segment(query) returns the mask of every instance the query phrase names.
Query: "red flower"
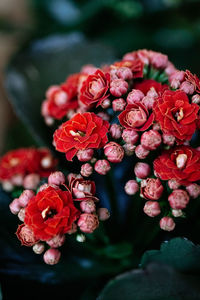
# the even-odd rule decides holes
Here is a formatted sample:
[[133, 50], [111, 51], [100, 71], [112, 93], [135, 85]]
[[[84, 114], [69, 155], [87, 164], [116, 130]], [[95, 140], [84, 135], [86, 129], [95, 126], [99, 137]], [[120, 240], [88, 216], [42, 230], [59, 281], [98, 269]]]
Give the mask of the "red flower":
[[104, 99], [108, 98], [109, 94], [110, 77], [110, 73], [104, 73], [100, 70], [99, 69], [93, 74], [88, 76], [86, 80], [84, 81], [80, 90], [80, 93], [79, 98], [82, 103], [89, 107], [95, 104], [100, 105]]
[[185, 73], [185, 80], [189, 82], [193, 85], [194, 85], [195, 89], [196, 92], [199, 93], [200, 93], [200, 79], [196, 76], [198, 75], [193, 74], [188, 70], [186, 70]]
[[154, 169], [156, 173], [162, 180], [166, 180], [175, 179], [179, 184], [187, 185], [193, 182], [200, 180], [200, 152], [190, 147], [186, 146], [180, 146], [173, 149], [166, 151], [154, 161]]
[[79, 150], [84, 150], [90, 148], [98, 149], [104, 146], [108, 140], [107, 135], [108, 130], [109, 126], [109, 123], [93, 113], [86, 112], [82, 114], [78, 113], [70, 120], [62, 124], [60, 128], [55, 131], [54, 135], [54, 139], [56, 150], [66, 153], [66, 158], [71, 161], [78, 151]]
[[31, 247], [32, 246], [38, 242], [38, 239], [36, 239], [33, 232], [27, 225], [23, 224], [21, 224], [20, 226], [19, 224], [16, 234], [18, 238], [21, 242], [21, 244], [27, 246]]
[[70, 231], [73, 222], [79, 217], [80, 213], [75, 207], [73, 202], [71, 193], [68, 191], [63, 191], [59, 189], [54, 189], [53, 187], [49, 187], [42, 191], [38, 192], [38, 194], [32, 198], [30, 200], [26, 208], [25, 214], [25, 218], [24, 222], [33, 232], [36, 238], [42, 240], [48, 240], [52, 238], [58, 234], [64, 234]]
[[154, 88], [158, 94], [164, 92], [164, 90], [169, 89], [168, 85], [166, 84], [162, 85], [162, 84], [154, 80], [150, 79], [146, 80], [141, 81], [143, 82], [136, 82], [134, 85], [134, 89], [137, 89], [143, 92], [144, 95], [146, 95], [148, 91], [152, 88]]
[[[13, 150], [8, 152], [1, 158], [0, 163], [0, 180], [7, 180], [11, 179], [15, 175], [20, 175], [24, 176], [31, 173], [35, 173], [40, 175], [44, 177], [48, 176], [51, 172], [55, 170], [55, 165], [56, 167], [57, 162], [52, 156], [48, 149], [44, 148], [39, 149], [31, 148], [19, 148], [21, 149]], [[43, 161], [47, 159], [48, 160], [48, 164]]]
[[144, 64], [140, 59], [136, 59], [134, 60], [125, 60], [117, 62], [114, 63], [114, 66], [119, 67], [126, 67], [130, 68], [133, 74], [133, 78], [142, 78], [143, 76], [143, 72]]
[[159, 97], [155, 103], [154, 108], [154, 113], [156, 121], [159, 123], [163, 132], [169, 133], [174, 136], [175, 136], [179, 143], [186, 140], [190, 140], [197, 127], [198, 115], [199, 108], [197, 104], [190, 104], [187, 96], [184, 92], [179, 90], [173, 91], [166, 90], [163, 95]]
[[154, 115], [152, 113], [149, 117], [149, 115], [148, 111], [144, 105], [140, 103], [137, 103], [133, 104], [128, 104], [126, 107], [126, 108], [118, 117], [119, 120], [121, 125], [125, 127], [125, 128], [134, 129], [138, 131], [143, 131], [147, 129], [152, 125]]

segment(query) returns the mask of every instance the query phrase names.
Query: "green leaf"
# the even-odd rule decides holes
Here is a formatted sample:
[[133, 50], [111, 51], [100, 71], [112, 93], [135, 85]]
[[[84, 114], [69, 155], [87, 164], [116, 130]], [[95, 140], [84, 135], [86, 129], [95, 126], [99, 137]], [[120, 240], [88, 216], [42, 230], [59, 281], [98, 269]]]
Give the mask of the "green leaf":
[[200, 299], [200, 288], [199, 284], [200, 276], [182, 274], [167, 266], [156, 264], [151, 264], [144, 270], [135, 270], [131, 271], [117, 277], [109, 282], [103, 290], [97, 300], [162, 300], [179, 300], [183, 299], [187, 300], [196, 299]]
[[97, 66], [107, 63], [111, 63], [114, 59], [113, 51], [108, 47], [103, 45], [98, 42], [89, 42], [80, 32], [75, 32], [67, 35], [54, 35], [38, 40], [33, 41], [28, 47], [18, 53], [12, 61], [6, 73], [5, 85], [9, 99], [12, 104], [15, 111], [18, 116], [25, 124], [39, 145], [51, 147], [53, 133], [55, 129], [48, 128], [45, 124], [43, 118], [40, 114], [41, 108], [41, 104], [45, 97], [45, 92], [48, 87], [63, 82], [69, 74], [79, 72], [82, 66], [86, 64], [93, 64]]
[[160, 250], [152, 250], [145, 252], [142, 258], [141, 263], [141, 267], [146, 267], [150, 263], [155, 262], [160, 263], [164, 263], [171, 266], [180, 271], [189, 272], [193, 271], [197, 271], [200, 273], [200, 245], [195, 245], [190, 241], [186, 239], [182, 238], [175, 238], [171, 240], [162, 244]]

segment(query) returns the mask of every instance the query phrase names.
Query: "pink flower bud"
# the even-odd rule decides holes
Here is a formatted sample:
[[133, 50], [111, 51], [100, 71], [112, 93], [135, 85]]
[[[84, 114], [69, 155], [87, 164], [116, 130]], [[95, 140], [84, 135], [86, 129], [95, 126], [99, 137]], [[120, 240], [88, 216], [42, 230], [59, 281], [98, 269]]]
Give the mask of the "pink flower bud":
[[13, 184], [9, 181], [8, 180], [4, 180], [2, 183], [2, 189], [7, 192], [11, 192], [14, 188]]
[[175, 217], [181, 217], [183, 214], [182, 210], [178, 209], [172, 209], [172, 215]]
[[112, 124], [110, 127], [109, 131], [112, 138], [117, 139], [119, 139], [121, 137], [122, 129], [120, 125], [116, 124]]
[[136, 146], [132, 144], [127, 143], [123, 145], [123, 149], [124, 149], [126, 155], [129, 156], [133, 155], [135, 151]]
[[122, 137], [125, 142], [129, 144], [134, 144], [138, 141], [139, 137], [139, 134], [133, 129], [124, 129], [122, 135]]
[[173, 146], [175, 142], [175, 136], [172, 135], [168, 133], [163, 133], [162, 137], [163, 139], [163, 143], [169, 146]]
[[150, 55], [150, 61], [153, 66], [159, 69], [163, 69], [166, 68], [166, 67], [168, 63], [168, 56], [157, 52], [153, 52], [153, 50]]
[[151, 170], [150, 166], [146, 163], [145, 163], [140, 162], [136, 163], [134, 170], [134, 172], [136, 176], [137, 177], [141, 179], [147, 178], [151, 171]]
[[110, 214], [107, 208], [99, 208], [98, 211], [98, 216], [100, 221], [103, 221], [107, 220], [110, 216]]
[[133, 104], [141, 101], [144, 97], [144, 95], [142, 91], [135, 89], [134, 89], [128, 94], [127, 99], [127, 103], [129, 104]]
[[81, 175], [85, 177], [89, 177], [92, 173], [93, 171], [93, 167], [88, 163], [84, 164], [81, 166], [81, 172], [80, 170]]
[[25, 216], [25, 208], [21, 208], [18, 214], [18, 217], [20, 221], [24, 222]]
[[160, 206], [158, 202], [154, 201], [147, 201], [145, 204], [144, 208], [143, 209], [144, 213], [148, 215], [150, 217], [154, 217], [160, 214], [161, 212]]
[[19, 199], [17, 198], [15, 199], [11, 202], [9, 206], [11, 213], [16, 215], [17, 214], [18, 214], [21, 208], [21, 206], [19, 202]]
[[111, 167], [108, 161], [104, 159], [103, 160], [99, 160], [96, 162], [94, 167], [95, 171], [101, 175], [105, 175], [110, 169]]
[[25, 224], [21, 224], [20, 226], [19, 224], [16, 234], [18, 238], [21, 242], [21, 244], [29, 247], [34, 245], [34, 244], [38, 242], [38, 238], [37, 240], [36, 237], [35, 237], [33, 232], [31, 228], [30, 228], [26, 225]]
[[175, 66], [170, 62], [168, 61], [167, 65], [164, 71], [165, 71], [165, 73], [169, 76], [175, 72], [176, 70]]
[[24, 190], [20, 196], [19, 199], [19, 203], [21, 207], [26, 207], [30, 199], [35, 196], [35, 193], [31, 190]]
[[121, 146], [115, 142], [110, 142], [104, 146], [104, 153], [107, 158], [110, 162], [117, 163], [121, 162], [124, 156], [124, 151], [122, 147], [123, 146]]
[[138, 145], [135, 149], [135, 155], [140, 159], [144, 159], [149, 155], [150, 151], [145, 148], [141, 145]]
[[80, 219], [79, 217], [78, 223], [77, 223], [80, 228], [81, 231], [87, 233], [92, 233], [99, 225], [99, 221], [97, 215], [93, 214], [83, 213], [85, 214], [81, 214]]
[[144, 97], [141, 102], [148, 110], [152, 110], [155, 102], [155, 99], [154, 98], [147, 95], [147, 96]]
[[85, 150], [79, 150], [77, 153], [77, 157], [79, 161], [84, 162], [91, 160], [93, 156], [94, 152], [94, 150], [92, 149], [87, 149]]
[[125, 192], [129, 195], [133, 195], [136, 194], [139, 190], [139, 186], [137, 182], [135, 181], [137, 180], [129, 180], [125, 185], [124, 190], [125, 188]]
[[15, 186], [22, 186], [23, 184], [23, 176], [19, 174], [15, 175], [11, 178], [12, 185], [13, 184]]
[[126, 105], [126, 103], [124, 99], [122, 98], [118, 98], [120, 99], [115, 99], [112, 103], [113, 112], [114, 111], [123, 111]]
[[51, 248], [53, 249], [48, 249], [44, 254], [43, 258], [45, 263], [51, 265], [57, 264], [59, 262], [61, 255], [60, 251], [56, 249], [55, 249]]
[[47, 241], [47, 244], [52, 248], [56, 248], [60, 247], [64, 244], [65, 240], [65, 235], [62, 235], [60, 234], [53, 237], [53, 238]]
[[32, 190], [36, 189], [40, 181], [40, 176], [37, 174], [31, 174], [27, 175], [24, 179], [24, 181], [23, 185], [25, 189], [34, 189]]
[[49, 115], [48, 104], [49, 104], [48, 100], [44, 100], [42, 103], [41, 109], [41, 113], [43, 117], [48, 117]]
[[168, 185], [170, 189], [174, 190], [179, 188], [180, 186], [180, 185], [177, 181], [176, 179], [171, 179], [168, 181]]
[[83, 200], [82, 202], [81, 200], [80, 206], [81, 210], [86, 213], [90, 213], [88, 214], [95, 212], [96, 210], [96, 206], [93, 200]]
[[198, 184], [194, 183], [191, 184], [186, 187], [187, 193], [188, 191], [189, 196], [195, 199], [198, 197], [199, 197], [200, 193], [200, 186]]
[[164, 188], [161, 183], [160, 179], [156, 178], [147, 178], [147, 179], [142, 181], [141, 186], [141, 194], [144, 198], [152, 200], [159, 200], [162, 195]]
[[194, 93], [195, 89], [194, 85], [187, 81], [183, 81], [181, 84], [180, 89], [181, 90], [187, 94], [192, 95]]
[[151, 87], [149, 91], [147, 92], [146, 96], [153, 98], [157, 98], [158, 97], [158, 93], [156, 91], [154, 87]]
[[162, 230], [169, 231], [173, 231], [175, 227], [175, 223], [173, 219], [170, 217], [166, 217], [168, 216], [164, 217], [160, 220], [160, 227]]
[[45, 119], [44, 119], [47, 126], [52, 126], [54, 123], [54, 119], [51, 117], [45, 117]]
[[113, 79], [115, 80], [111, 81], [110, 86], [110, 92], [113, 96], [118, 97], [120, 97], [127, 92], [128, 88], [128, 84], [125, 80], [121, 79]]
[[90, 75], [94, 74], [96, 72], [97, 68], [91, 64], [87, 64], [89, 65], [86, 65], [81, 68], [81, 72], [85, 74]]
[[42, 254], [44, 252], [45, 248], [45, 247], [43, 243], [35, 243], [37, 244], [33, 245], [33, 248], [32, 248], [34, 252], [34, 253], [38, 254]]
[[41, 166], [46, 169], [50, 168], [52, 166], [53, 160], [52, 162], [52, 157], [48, 155], [44, 157], [43, 157], [41, 161]]
[[180, 81], [181, 83], [184, 79], [185, 77], [185, 73], [186, 72], [177, 70], [171, 74], [169, 78], [170, 82], [175, 79], [176, 80]]
[[173, 79], [170, 83], [171, 88], [174, 89], [178, 89], [179, 88], [181, 83], [180, 82], [179, 80], [175, 79]]
[[133, 74], [130, 68], [126, 67], [119, 67], [121, 68], [117, 68], [117, 70], [116, 74], [118, 78], [125, 80], [129, 80], [133, 78]]
[[42, 191], [49, 187], [49, 184], [45, 183], [44, 184], [40, 186], [38, 191]]
[[192, 103], [200, 104], [200, 95], [198, 94], [196, 94], [192, 96]]
[[149, 130], [149, 131], [144, 132], [141, 137], [141, 145], [148, 150], [154, 150], [159, 147], [162, 141], [161, 135], [160, 135], [158, 131], [153, 130]]
[[51, 185], [56, 185], [58, 186], [65, 183], [65, 177], [63, 173], [59, 171], [53, 173], [52, 172], [48, 178], [48, 183], [49, 185], [53, 184]]
[[110, 107], [111, 103], [110, 99], [106, 99], [102, 101], [104, 102], [101, 103], [101, 107], [104, 109], [108, 109], [106, 108]]
[[169, 196], [168, 199], [170, 206], [174, 209], [184, 209], [187, 205], [190, 199], [188, 193], [185, 191], [180, 189], [176, 189], [178, 190], [174, 190]]

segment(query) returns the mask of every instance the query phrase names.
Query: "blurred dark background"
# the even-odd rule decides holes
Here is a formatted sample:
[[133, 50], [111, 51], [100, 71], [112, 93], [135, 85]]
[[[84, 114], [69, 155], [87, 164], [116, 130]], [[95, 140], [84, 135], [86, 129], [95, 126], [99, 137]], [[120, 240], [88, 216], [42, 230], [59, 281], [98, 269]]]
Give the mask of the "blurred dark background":
[[[8, 97], [4, 87], [5, 71], [12, 58], [21, 48], [25, 48], [33, 39], [40, 39], [52, 34], [63, 33], [80, 32], [93, 42], [98, 42], [112, 49], [118, 59], [127, 52], [143, 48], [151, 49], [165, 53], [177, 68], [190, 70], [200, 76], [200, 0], [194, 0], [81, 0], [77, 1], [69, 0], [0, 0], [0, 155], [9, 149], [23, 146], [27, 144], [26, 134], [26, 129], [16, 115], [8, 101]], [[46, 296], [50, 299], [56, 296], [59, 300], [65, 291], [64, 285], [59, 287], [38, 284], [37, 282], [21, 281], [14, 277], [1, 277], [1, 283], [4, 296], [2, 300], [14, 299], [12, 295], [13, 288], [21, 299], [35, 299], [42, 299]], [[26, 286], [25, 291], [18, 291], [21, 284]], [[26, 294], [27, 289], [31, 289], [31, 295]]]
[[[0, 153], [14, 146], [16, 147], [23, 143], [23, 139], [15, 139], [17, 127], [20, 131], [22, 125], [16, 120], [15, 115], [6, 100], [6, 96], [2, 84], [4, 76], [4, 71], [12, 55], [27, 44], [30, 40], [44, 37], [51, 34], [60, 33], [81, 32], [92, 41], [97, 41], [109, 47], [113, 48], [116, 57], [120, 57], [126, 52], [142, 48], [152, 49], [158, 51], [168, 54], [170, 60], [173, 61], [178, 68], [183, 69], [189, 68], [193, 72], [199, 74], [200, 61], [199, 57], [200, 49], [200, 0], [194, 0], [87, 0], [1, 0], [0, 3]], [[5, 133], [8, 128], [15, 128], [15, 134], [9, 138], [5, 138]]]

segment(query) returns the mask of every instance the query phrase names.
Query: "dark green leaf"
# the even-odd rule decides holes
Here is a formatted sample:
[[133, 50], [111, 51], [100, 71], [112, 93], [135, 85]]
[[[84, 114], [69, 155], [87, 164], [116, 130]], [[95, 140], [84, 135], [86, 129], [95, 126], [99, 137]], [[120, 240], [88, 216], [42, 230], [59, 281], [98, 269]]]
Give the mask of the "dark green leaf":
[[195, 245], [190, 241], [186, 239], [182, 238], [175, 238], [171, 240], [162, 244], [160, 250], [152, 250], [145, 252], [142, 258], [141, 263], [141, 267], [146, 267], [150, 263], [154, 262], [161, 263], [165, 263], [171, 266], [180, 271], [189, 272], [193, 271], [197, 271], [200, 273], [200, 245]]
[[200, 299], [200, 288], [199, 284], [200, 280], [200, 276], [181, 274], [168, 266], [161, 265], [155, 264], [151, 264], [144, 270], [134, 270], [130, 272], [124, 274], [117, 277], [113, 280], [108, 283], [100, 295], [97, 299], [100, 300], [159, 300], [177, 300], [186, 299], [184, 300]]

